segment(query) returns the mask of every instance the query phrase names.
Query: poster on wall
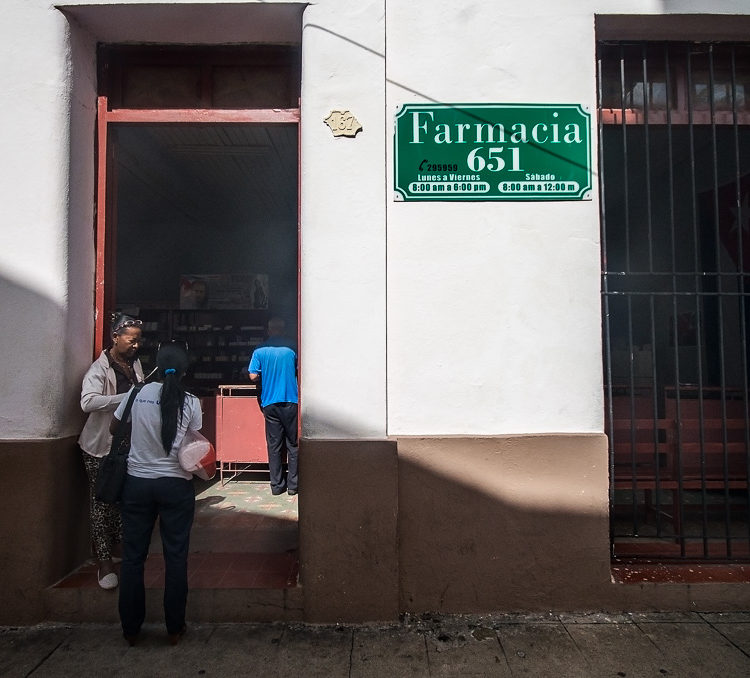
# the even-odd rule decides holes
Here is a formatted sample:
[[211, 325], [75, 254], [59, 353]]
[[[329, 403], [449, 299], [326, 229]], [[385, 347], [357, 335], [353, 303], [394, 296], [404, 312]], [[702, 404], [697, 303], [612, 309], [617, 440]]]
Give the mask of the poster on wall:
[[517, 201], [591, 200], [591, 170], [590, 115], [586, 107], [576, 104], [411, 104], [400, 105], [395, 117], [394, 154], [394, 200], [399, 201]]
[[179, 299], [179, 309], [185, 310], [208, 309], [212, 310], [229, 309], [239, 309], [264, 310], [268, 308], [269, 298], [269, 282], [267, 274], [182, 274], [180, 278]]

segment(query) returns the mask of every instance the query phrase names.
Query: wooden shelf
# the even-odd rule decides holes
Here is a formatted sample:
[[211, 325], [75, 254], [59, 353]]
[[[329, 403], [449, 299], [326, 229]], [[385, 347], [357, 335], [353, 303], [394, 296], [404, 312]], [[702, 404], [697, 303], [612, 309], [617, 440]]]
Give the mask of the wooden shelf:
[[185, 378], [185, 386], [197, 395], [208, 395], [214, 393], [219, 385], [228, 382], [242, 383], [247, 380], [245, 371], [253, 351], [264, 339], [268, 316], [268, 310], [232, 309], [211, 309], [185, 310], [164, 306], [130, 304], [134, 308], [138, 308], [138, 317], [142, 320], [144, 343], [139, 354], [146, 374], [154, 368], [156, 352], [160, 342], [175, 338], [186, 340], [190, 356], [190, 367]]

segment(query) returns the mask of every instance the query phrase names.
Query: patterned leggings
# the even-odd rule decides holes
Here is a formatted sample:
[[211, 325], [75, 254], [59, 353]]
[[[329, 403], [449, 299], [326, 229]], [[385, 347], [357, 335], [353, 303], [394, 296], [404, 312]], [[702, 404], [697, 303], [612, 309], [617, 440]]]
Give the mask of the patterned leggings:
[[96, 558], [100, 561], [109, 560], [112, 555], [112, 547], [121, 541], [122, 525], [119, 507], [95, 500], [94, 491], [97, 474], [101, 459], [82, 452], [83, 458], [88, 478], [89, 484], [90, 525], [92, 542]]

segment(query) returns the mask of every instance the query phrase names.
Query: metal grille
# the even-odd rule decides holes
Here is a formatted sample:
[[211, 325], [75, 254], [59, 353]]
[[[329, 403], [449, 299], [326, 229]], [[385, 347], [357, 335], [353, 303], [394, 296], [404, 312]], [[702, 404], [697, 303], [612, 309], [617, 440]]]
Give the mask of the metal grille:
[[642, 43], [602, 43], [598, 45], [599, 116], [599, 151], [602, 239], [602, 296], [604, 323], [605, 427], [609, 437], [611, 528], [613, 557], [713, 561], [750, 561], [749, 489], [750, 429], [748, 386], [750, 379], [750, 75], [750, 44]]

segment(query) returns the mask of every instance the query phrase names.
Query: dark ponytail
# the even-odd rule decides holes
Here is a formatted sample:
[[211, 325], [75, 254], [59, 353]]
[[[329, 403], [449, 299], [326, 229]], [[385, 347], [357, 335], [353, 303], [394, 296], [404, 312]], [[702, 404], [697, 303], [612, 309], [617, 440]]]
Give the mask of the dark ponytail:
[[161, 440], [165, 454], [169, 455], [177, 433], [178, 421], [182, 420], [185, 397], [185, 390], [182, 384], [182, 378], [188, 366], [188, 360], [187, 353], [183, 347], [173, 344], [168, 344], [159, 349], [156, 360], [160, 376], [163, 380], [160, 397], [161, 425]]

